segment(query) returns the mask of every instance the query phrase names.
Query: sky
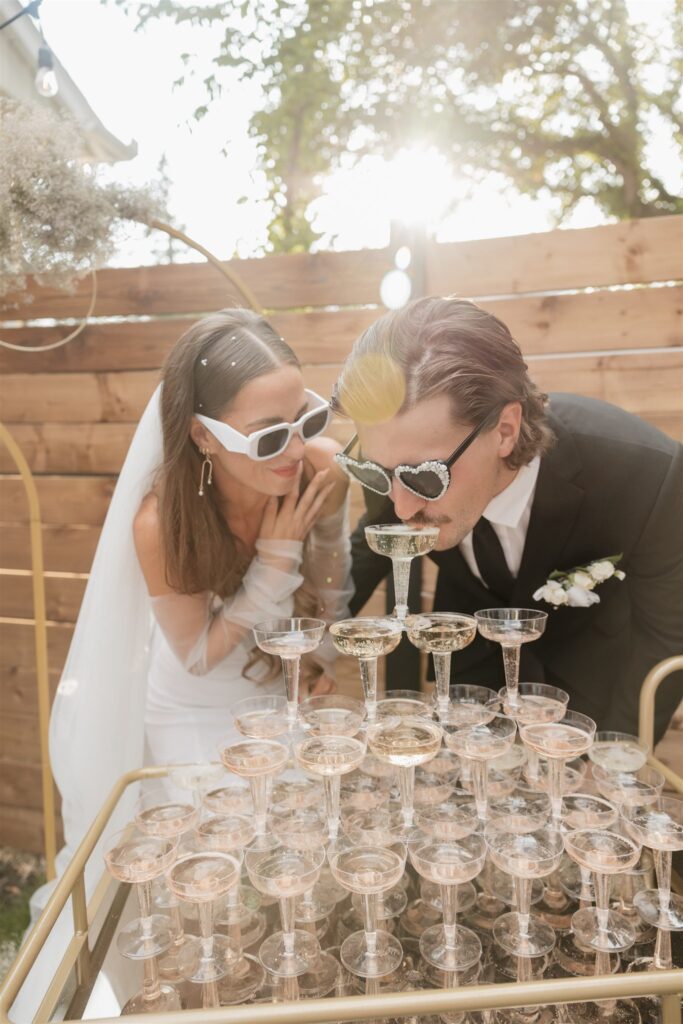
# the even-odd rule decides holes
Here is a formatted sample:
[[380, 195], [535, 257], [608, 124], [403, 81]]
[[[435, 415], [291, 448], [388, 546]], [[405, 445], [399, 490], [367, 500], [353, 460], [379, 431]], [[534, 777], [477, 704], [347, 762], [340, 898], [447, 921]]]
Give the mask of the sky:
[[[165, 156], [170, 180], [169, 211], [177, 225], [222, 259], [261, 253], [266, 242], [267, 218], [263, 180], [255, 166], [255, 145], [247, 134], [249, 116], [259, 99], [254, 84], [238, 84], [217, 100], [203, 120], [195, 123], [191, 112], [205, 99], [201, 83], [190, 80], [179, 90], [171, 85], [183, 71], [180, 52], [191, 49], [199, 61], [213, 53], [212, 35], [220, 28], [183, 28], [158, 18], [136, 33], [135, 22], [110, 0], [42, 0], [41, 18], [47, 41], [106, 127], [126, 143], [134, 138], [138, 145], [138, 157], [110, 169], [116, 180], [142, 185], [157, 178], [160, 159]], [[493, 175], [473, 192], [467, 182], [458, 179], [440, 154], [435, 151], [404, 154], [394, 190], [387, 188], [387, 167], [379, 157], [366, 157], [357, 168], [333, 172], [326, 184], [326, 194], [314, 205], [315, 225], [338, 250], [387, 245], [390, 221], [405, 205], [405, 196], [418, 193], [408, 185], [413, 179], [430, 180], [426, 207], [419, 203], [412, 213], [429, 224], [439, 240], [450, 241], [542, 231], [553, 227], [548, 204], [512, 192], [500, 176]], [[165, 237], [145, 238], [142, 231], [127, 232], [113, 262], [120, 266], [157, 261], [165, 245]], [[664, 17], [672, 0], [629, 0], [635, 16]], [[604, 222], [601, 212], [587, 199], [567, 226], [585, 227]], [[441, 217], [445, 198], [457, 196], [457, 212]], [[189, 250], [176, 258], [197, 259]]]

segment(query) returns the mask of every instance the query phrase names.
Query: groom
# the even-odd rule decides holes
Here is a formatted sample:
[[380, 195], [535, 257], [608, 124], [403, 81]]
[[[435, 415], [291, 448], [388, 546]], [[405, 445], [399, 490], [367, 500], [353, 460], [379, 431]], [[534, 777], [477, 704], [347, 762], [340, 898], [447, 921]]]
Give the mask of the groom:
[[[433, 610], [467, 612], [493, 607], [541, 608], [549, 613], [544, 636], [522, 648], [520, 681], [544, 681], [569, 691], [571, 707], [597, 720], [598, 728], [637, 733], [639, 689], [648, 670], [661, 659], [683, 652], [683, 448], [652, 426], [607, 403], [569, 394], [542, 395], [529, 377], [520, 350], [503, 322], [472, 303], [461, 299], [431, 297], [383, 316], [358, 339], [337, 383], [334, 401], [338, 410], [354, 420], [357, 433], [339, 458], [349, 473], [363, 484], [367, 511], [353, 534], [354, 615], [391, 568], [389, 560], [370, 551], [362, 533], [367, 524], [400, 521], [416, 526], [436, 525], [441, 529], [437, 548], [430, 556], [439, 568]], [[603, 581], [590, 590], [579, 587], [570, 597], [584, 605], [550, 604], [538, 594], [554, 571], [566, 572], [619, 554], [623, 581], [602, 564]], [[501, 647], [478, 636], [473, 644], [452, 658], [452, 681], [503, 686]], [[662, 735], [683, 693], [680, 672], [660, 686], [656, 716], [657, 737]], [[562, 602], [557, 589], [543, 594]]]

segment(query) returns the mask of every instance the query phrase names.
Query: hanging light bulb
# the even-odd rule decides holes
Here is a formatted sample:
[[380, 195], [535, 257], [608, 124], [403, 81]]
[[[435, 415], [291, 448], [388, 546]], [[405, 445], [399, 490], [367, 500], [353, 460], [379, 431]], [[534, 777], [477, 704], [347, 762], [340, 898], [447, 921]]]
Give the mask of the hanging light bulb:
[[46, 45], [42, 45], [39, 49], [38, 62], [38, 68], [35, 79], [35, 86], [37, 91], [42, 97], [51, 98], [57, 94], [58, 90], [58, 84], [54, 69], [54, 63], [52, 51]]

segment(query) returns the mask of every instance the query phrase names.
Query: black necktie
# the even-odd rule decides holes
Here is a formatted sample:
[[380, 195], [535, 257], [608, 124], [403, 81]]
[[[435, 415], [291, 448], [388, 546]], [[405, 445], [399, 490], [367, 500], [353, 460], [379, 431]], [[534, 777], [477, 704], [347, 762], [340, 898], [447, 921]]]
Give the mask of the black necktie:
[[492, 525], [486, 518], [482, 516], [473, 530], [473, 550], [479, 572], [487, 587], [507, 604], [510, 601], [514, 584], [514, 579], [506, 562], [500, 542]]

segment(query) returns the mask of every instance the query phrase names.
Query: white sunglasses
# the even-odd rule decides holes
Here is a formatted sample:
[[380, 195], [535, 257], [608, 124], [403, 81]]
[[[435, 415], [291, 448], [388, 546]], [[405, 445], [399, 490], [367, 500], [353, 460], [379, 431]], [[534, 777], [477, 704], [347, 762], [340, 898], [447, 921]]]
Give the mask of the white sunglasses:
[[199, 413], [195, 413], [196, 418], [217, 438], [226, 450], [246, 455], [252, 460], [261, 461], [273, 458], [284, 451], [295, 433], [305, 442], [322, 433], [327, 427], [330, 416], [329, 403], [313, 391], [306, 389], [305, 394], [309, 402], [316, 402], [315, 408], [307, 410], [295, 423], [279, 423], [245, 435], [221, 421], [207, 417]]

